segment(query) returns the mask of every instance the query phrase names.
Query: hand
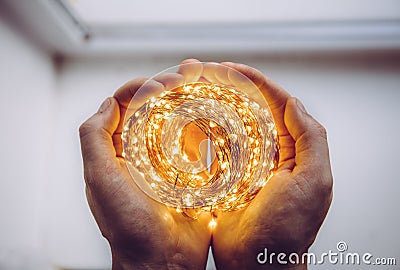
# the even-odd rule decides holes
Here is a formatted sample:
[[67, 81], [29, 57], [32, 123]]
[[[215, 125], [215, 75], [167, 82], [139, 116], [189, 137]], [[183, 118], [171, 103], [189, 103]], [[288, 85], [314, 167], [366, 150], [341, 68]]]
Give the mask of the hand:
[[[241, 64], [223, 63], [225, 65], [239, 71], [248, 77], [259, 87], [270, 107], [275, 120], [278, 132], [280, 149], [279, 166], [273, 176], [250, 204], [244, 209], [234, 212], [218, 213], [217, 226], [213, 234], [212, 243], [214, 258], [217, 268], [222, 269], [255, 269], [259, 268], [272, 269], [306, 269], [307, 265], [300, 264], [296, 265], [290, 264], [288, 256], [292, 253], [304, 254], [313, 242], [330, 206], [332, 195], [332, 176], [330, 167], [328, 147], [325, 129], [313, 118], [306, 112], [300, 101], [294, 98], [255, 69]], [[272, 264], [267, 259], [267, 264], [262, 265], [257, 262], [257, 255], [267, 247], [268, 254], [275, 253]], [[286, 257], [281, 259], [286, 260], [289, 264], [279, 264], [276, 255], [282, 252], [286, 253]]]
[[[290, 98], [288, 94], [268, 80], [257, 71], [243, 65], [225, 63], [225, 65], [241, 71], [259, 85], [271, 108], [277, 125], [281, 149], [280, 164], [276, 174], [248, 207], [240, 211], [229, 213], [218, 213], [217, 225], [212, 242], [215, 260], [218, 267], [246, 269], [258, 266], [256, 256], [267, 247], [270, 252], [296, 252], [300, 254], [306, 251], [311, 244], [326, 214], [331, 198], [332, 177], [330, 173], [328, 151], [323, 128], [308, 115], [296, 109], [297, 100]], [[150, 199], [132, 182], [121, 155], [121, 144], [120, 137], [124, 115], [128, 104], [134, 93], [143, 83], [145, 79], [138, 79], [129, 83], [116, 92], [115, 98], [110, 98], [108, 108], [101, 107], [98, 113], [82, 125], [80, 130], [89, 204], [103, 234], [110, 243], [113, 255], [113, 269], [136, 266], [159, 268], [170, 266], [195, 269], [204, 268], [210, 239], [210, 232], [207, 227], [209, 215], [200, 216], [197, 221], [190, 220]], [[152, 83], [154, 87], [172, 88], [182, 82], [196, 80], [201, 76], [205, 80], [236, 85], [240, 84], [240, 78], [231, 77], [227, 69], [217, 70], [211, 63], [204, 65], [193, 65], [179, 70], [177, 74], [171, 74], [157, 78]], [[194, 157], [198, 157], [198, 151], [192, 151], [189, 146], [186, 151]], [[188, 60], [184, 62], [199, 62], [195, 60]]]
[[[162, 204], [153, 200], [141, 191], [132, 180], [122, 157], [121, 134], [124, 117], [131, 98], [146, 79], [136, 79], [121, 87], [114, 96], [106, 99], [98, 111], [80, 127], [80, 135], [86, 185], [86, 192], [89, 205], [104, 237], [108, 240], [112, 251], [113, 269], [137, 269], [165, 269], [169, 268], [180, 269], [205, 269], [211, 234], [208, 224], [210, 218], [209, 214], [200, 215], [197, 220], [187, 218]], [[150, 87], [159, 88], [171, 88], [183, 81], [183, 75], [177, 74], [171, 74], [158, 77], [149, 83]], [[197, 151], [192, 151], [192, 155], [198, 155]], [[189, 155], [191, 150], [187, 148]]]

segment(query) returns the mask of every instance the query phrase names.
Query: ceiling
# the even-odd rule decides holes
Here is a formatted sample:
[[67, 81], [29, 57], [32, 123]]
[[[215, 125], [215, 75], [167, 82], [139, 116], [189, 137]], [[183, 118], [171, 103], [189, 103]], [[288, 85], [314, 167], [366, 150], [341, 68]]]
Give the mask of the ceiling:
[[2, 0], [8, 10], [7, 14], [15, 20], [25, 32], [48, 51], [67, 56], [131, 55], [147, 53], [249, 53], [280, 52], [376, 50], [400, 50], [400, 0], [285, 0], [277, 1], [235, 0], [225, 1], [205, 0], [195, 3], [190, 1], [176, 0], [161, 1], [153, 0], [118, 0], [108, 1], [88, 0]]
[[87, 0], [61, 0], [66, 6], [81, 20], [90, 27], [109, 26], [157, 24], [190, 24], [231, 23], [235, 24], [246, 23], [297, 22], [295, 23], [330, 21], [344, 21], [389, 20], [400, 19], [400, 2], [396, 0], [284, 0], [277, 1], [265, 0], [208, 0], [196, 1], [170, 0], [166, 1], [154, 0], [117, 0], [109, 1]]

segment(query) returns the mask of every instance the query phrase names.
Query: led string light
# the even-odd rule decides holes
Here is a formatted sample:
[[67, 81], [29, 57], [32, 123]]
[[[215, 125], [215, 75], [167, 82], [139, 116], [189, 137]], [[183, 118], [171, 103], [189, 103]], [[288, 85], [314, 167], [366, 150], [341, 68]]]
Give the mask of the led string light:
[[[148, 99], [136, 112], [126, 119], [122, 134], [123, 154], [133, 178], [144, 191], [153, 198], [169, 206], [175, 207], [180, 212], [193, 208], [212, 212], [217, 210], [228, 211], [240, 209], [250, 202], [271, 176], [278, 159], [277, 132], [269, 109], [261, 106], [244, 93], [232, 87], [212, 83], [196, 82], [183, 85]], [[209, 138], [215, 158], [213, 162], [214, 169], [200, 160], [194, 161], [189, 160], [183, 148], [183, 139], [187, 134], [188, 124], [197, 126]], [[214, 217], [212, 226], [216, 227]]]

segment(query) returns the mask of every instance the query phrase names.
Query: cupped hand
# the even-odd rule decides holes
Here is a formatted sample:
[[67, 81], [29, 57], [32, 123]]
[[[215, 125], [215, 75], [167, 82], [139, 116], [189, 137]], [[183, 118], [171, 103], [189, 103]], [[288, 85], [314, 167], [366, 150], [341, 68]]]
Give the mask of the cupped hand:
[[[155, 201], [142, 192], [133, 181], [122, 157], [121, 134], [124, 119], [130, 100], [147, 79], [136, 79], [124, 85], [111, 97], [106, 99], [98, 111], [80, 127], [80, 134], [82, 153], [84, 165], [84, 176], [86, 184], [86, 192], [89, 205], [103, 235], [108, 241], [112, 250], [113, 269], [205, 269], [211, 234], [208, 224], [210, 218], [209, 214], [200, 215], [197, 219], [192, 219], [179, 214], [175, 210]], [[171, 88], [183, 81], [185, 76], [178, 74], [169, 74], [155, 78], [147, 84], [150, 88], [161, 89]]]
[[[279, 166], [265, 186], [247, 207], [238, 211], [218, 213], [217, 224], [212, 239], [212, 247], [216, 266], [220, 269], [255, 269], [259, 268], [272, 269], [306, 269], [308, 265], [301, 263], [302, 254], [306, 253], [313, 242], [330, 206], [332, 195], [332, 179], [326, 133], [325, 129], [311, 116], [307, 112], [298, 99], [292, 97], [285, 91], [257, 70], [242, 64], [228, 63], [222, 65], [235, 69], [251, 79], [261, 91], [268, 103], [274, 117], [278, 133], [280, 149]], [[295, 252], [300, 258], [297, 265], [296, 255], [289, 256]], [[284, 253], [280, 259], [280, 263], [277, 259], [278, 253]], [[257, 256], [261, 253], [260, 257], [261, 263], [257, 261]]]
[[[268, 102], [274, 117], [279, 135], [280, 153], [279, 166], [273, 176], [250, 204], [242, 210], [217, 214], [217, 226], [212, 233], [207, 225], [211, 218], [208, 214], [200, 215], [196, 220], [185, 217], [173, 210], [151, 199], [139, 189], [132, 180], [122, 157], [121, 134], [123, 122], [130, 100], [147, 79], [136, 79], [126, 84], [116, 92], [113, 98], [108, 98], [96, 114], [81, 126], [80, 131], [88, 201], [102, 234], [109, 240], [113, 256], [113, 269], [135, 268], [175, 268], [204, 269], [211, 239], [215, 262], [218, 268], [235, 269], [251, 269], [259, 267], [279, 268], [294, 267], [305, 268], [307, 265], [280, 265], [274, 261], [272, 265], [262, 265], [257, 262], [257, 255], [267, 249], [269, 253], [303, 254], [313, 242], [328, 210], [332, 196], [332, 180], [325, 129], [307, 113], [301, 103], [256, 70], [245, 65], [230, 63], [223, 63], [227, 68], [216, 67], [213, 63], [202, 64], [196, 60], [187, 60], [182, 63], [189, 63], [193, 65], [181, 66], [177, 73], [159, 76], [146, 85], [159, 91], [172, 88], [186, 82], [199, 80], [232, 85], [239, 87], [252, 87], [240, 84], [245, 80], [230, 72], [231, 68], [239, 71], [253, 81]], [[195, 148], [186, 147], [189, 155], [199, 156], [196, 148], [202, 139], [200, 133], [194, 129], [189, 133], [194, 138], [189, 138]]]

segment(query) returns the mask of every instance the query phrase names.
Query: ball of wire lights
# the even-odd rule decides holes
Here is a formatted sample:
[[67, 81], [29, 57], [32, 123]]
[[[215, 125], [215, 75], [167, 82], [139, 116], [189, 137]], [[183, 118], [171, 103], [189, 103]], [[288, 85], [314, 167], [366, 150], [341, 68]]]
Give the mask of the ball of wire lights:
[[[229, 211], [242, 208], [252, 200], [272, 175], [278, 159], [277, 133], [272, 115], [264, 99], [260, 99], [261, 93], [254, 94], [255, 85], [240, 73], [241, 78], [245, 78], [246, 84], [223, 83], [208, 80], [201, 76], [198, 79], [152, 95], [142, 104], [135, 103], [135, 95], [131, 102], [132, 106], [125, 118], [122, 136], [123, 154], [132, 177], [141, 189], [153, 198], [169, 206], [175, 207], [178, 212], [187, 209], [198, 209], [208, 211]], [[184, 150], [183, 143], [184, 136], [189, 136], [187, 129], [189, 125], [195, 126], [207, 137], [208, 153], [207, 162], [189, 160]], [[237, 71], [229, 69], [231, 73]]]

